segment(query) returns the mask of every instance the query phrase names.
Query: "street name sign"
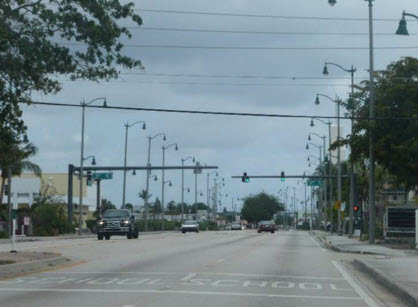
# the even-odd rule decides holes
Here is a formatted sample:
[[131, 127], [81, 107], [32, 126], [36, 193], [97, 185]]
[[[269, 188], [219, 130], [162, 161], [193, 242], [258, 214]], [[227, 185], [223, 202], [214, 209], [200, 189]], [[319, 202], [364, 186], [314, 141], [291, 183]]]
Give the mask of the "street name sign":
[[323, 186], [324, 182], [325, 181], [319, 180], [308, 180], [307, 182], [308, 186]]
[[109, 173], [93, 173], [92, 175], [92, 179], [95, 180], [108, 180], [113, 179], [113, 173], [111, 172], [107, 172]]

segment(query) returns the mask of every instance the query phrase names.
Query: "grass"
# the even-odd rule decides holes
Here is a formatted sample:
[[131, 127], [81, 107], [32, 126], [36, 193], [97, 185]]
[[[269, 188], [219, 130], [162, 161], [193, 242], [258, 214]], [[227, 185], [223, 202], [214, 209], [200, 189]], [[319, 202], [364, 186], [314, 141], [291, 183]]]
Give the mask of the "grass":
[[16, 261], [10, 260], [0, 260], [0, 265], [14, 264], [15, 262]]

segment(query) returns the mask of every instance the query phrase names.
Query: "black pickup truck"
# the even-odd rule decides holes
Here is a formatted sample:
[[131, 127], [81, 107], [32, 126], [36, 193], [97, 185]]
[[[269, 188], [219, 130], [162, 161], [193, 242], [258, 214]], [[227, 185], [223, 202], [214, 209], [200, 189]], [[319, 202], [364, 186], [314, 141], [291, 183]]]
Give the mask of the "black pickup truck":
[[135, 216], [131, 214], [130, 210], [124, 209], [116, 209], [114, 210], [108, 210], [104, 213], [102, 218], [98, 221], [97, 234], [98, 240], [103, 240], [104, 237], [108, 241], [112, 235], [120, 235], [124, 236], [126, 235], [128, 239], [138, 239], [138, 228], [137, 228]]

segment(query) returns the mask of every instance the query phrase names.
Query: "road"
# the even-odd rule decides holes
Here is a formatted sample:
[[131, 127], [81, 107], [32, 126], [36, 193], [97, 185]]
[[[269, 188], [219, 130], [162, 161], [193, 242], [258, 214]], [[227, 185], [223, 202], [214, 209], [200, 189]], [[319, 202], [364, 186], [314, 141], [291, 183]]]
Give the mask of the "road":
[[[84, 239], [20, 243], [18, 250], [57, 251], [81, 261], [73, 266], [8, 280], [0, 281], [0, 301], [2, 306], [42, 306], [46, 307], [103, 306], [119, 306], [123, 307], [146, 306], [322, 306], [379, 306], [375, 298], [352, 275], [336, 253], [324, 249], [316, 239], [305, 232], [294, 231], [259, 234], [253, 231], [228, 232], [172, 233], [144, 235], [137, 240], [123, 238], [107, 241]], [[1, 246], [2, 251], [8, 247]]]

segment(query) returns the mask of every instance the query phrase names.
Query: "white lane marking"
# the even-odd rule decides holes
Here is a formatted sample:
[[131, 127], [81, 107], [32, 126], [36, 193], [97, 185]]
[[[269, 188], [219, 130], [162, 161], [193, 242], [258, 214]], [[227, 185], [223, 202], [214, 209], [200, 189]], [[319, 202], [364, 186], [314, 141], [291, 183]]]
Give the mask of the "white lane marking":
[[338, 262], [333, 260], [332, 263], [350, 285], [357, 293], [366, 303], [369, 307], [379, 307], [379, 305], [361, 288], [354, 280], [343, 268]]
[[314, 242], [314, 244], [322, 251], [320, 252], [325, 252], [325, 249], [321, 247], [319, 243], [312, 237], [309, 238]]
[[124, 305], [121, 307], [136, 307], [136, 305]]
[[216, 261], [218, 262], [222, 262], [226, 259], [220, 259], [218, 260]]
[[46, 275], [49, 274], [93, 274], [91, 275], [98, 274], [127, 274], [150, 275], [176, 275], [195, 274], [192, 276], [201, 275], [228, 276], [248, 277], [252, 277], [259, 278], [257, 277], [275, 278], [285, 278], [302, 279], [325, 280], [345, 280], [344, 278], [338, 277], [330, 277], [308, 276], [303, 276], [281, 275], [272, 275], [254, 274], [232, 273], [227, 273], [205, 272], [197, 272], [193, 273], [185, 272], [125, 272], [112, 272], [92, 271], [88, 272], [70, 271], [52, 271], [54, 272], [49, 272], [41, 273]]
[[183, 281], [187, 281], [197, 276], [197, 274], [195, 273], [191, 273], [189, 274], [185, 277], [182, 279], [180, 280]]
[[335, 296], [325, 296], [303, 295], [288, 295], [276, 294], [254, 293], [226, 292], [202, 291], [167, 290], [130, 290], [108, 289], [65, 289], [53, 288], [49, 289], [43, 288], [34, 288], [30, 289], [26, 288], [0, 288], [0, 291], [9, 292], [73, 292], [96, 293], [108, 294], [117, 293], [133, 293], [156, 294], [160, 295], [162, 294], [199, 295], [232, 296], [255, 297], [285, 298], [298, 298], [312, 299], [339, 300], [352, 300], [356, 301], [363, 299], [359, 297]]

